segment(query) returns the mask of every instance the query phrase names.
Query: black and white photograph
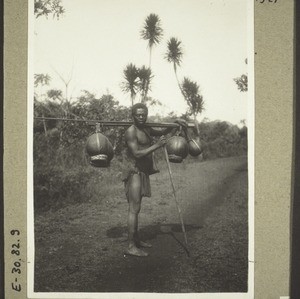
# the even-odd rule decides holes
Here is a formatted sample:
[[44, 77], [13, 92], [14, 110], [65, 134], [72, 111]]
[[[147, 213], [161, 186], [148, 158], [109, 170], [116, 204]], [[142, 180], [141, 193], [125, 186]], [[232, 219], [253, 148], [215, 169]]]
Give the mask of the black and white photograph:
[[254, 162], [253, 9], [253, 0], [30, 0], [29, 10], [28, 115], [28, 297], [33, 298], [105, 298], [109, 296], [129, 298], [159, 297], [164, 295], [202, 298], [253, 299], [253, 248]]

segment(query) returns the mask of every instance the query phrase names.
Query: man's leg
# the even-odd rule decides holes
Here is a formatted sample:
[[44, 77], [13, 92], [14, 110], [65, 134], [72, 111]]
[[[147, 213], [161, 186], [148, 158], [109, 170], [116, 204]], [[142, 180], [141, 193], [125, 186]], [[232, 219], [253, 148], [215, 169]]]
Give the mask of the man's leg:
[[130, 183], [128, 193], [129, 210], [128, 211], [128, 241], [129, 241], [127, 253], [132, 255], [141, 256], [146, 256], [149, 254], [138, 248], [136, 243], [138, 227], [138, 215], [140, 211], [141, 207], [141, 180], [139, 174], [133, 174], [130, 180]]

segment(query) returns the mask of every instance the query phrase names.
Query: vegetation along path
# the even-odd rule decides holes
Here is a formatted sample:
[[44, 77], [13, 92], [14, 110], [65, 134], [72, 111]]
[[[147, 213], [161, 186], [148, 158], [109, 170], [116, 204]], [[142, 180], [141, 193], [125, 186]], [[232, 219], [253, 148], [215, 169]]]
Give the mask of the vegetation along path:
[[[127, 203], [124, 196], [122, 184], [111, 186], [113, 195], [101, 199], [97, 202], [89, 202], [65, 207], [58, 210], [40, 213], [35, 216], [36, 261], [35, 266], [35, 291], [46, 292], [207, 292], [247, 292], [248, 252], [248, 207], [247, 156], [217, 159], [198, 163], [172, 164], [174, 179], [187, 230], [189, 257], [182, 245], [184, 241], [167, 171], [164, 164], [160, 165], [161, 173], [152, 177], [152, 198], [144, 198], [140, 217], [141, 237], [154, 245], [148, 251], [151, 256], [144, 258], [124, 256], [123, 252], [126, 247], [126, 225]], [[101, 194], [101, 185], [98, 192]]]

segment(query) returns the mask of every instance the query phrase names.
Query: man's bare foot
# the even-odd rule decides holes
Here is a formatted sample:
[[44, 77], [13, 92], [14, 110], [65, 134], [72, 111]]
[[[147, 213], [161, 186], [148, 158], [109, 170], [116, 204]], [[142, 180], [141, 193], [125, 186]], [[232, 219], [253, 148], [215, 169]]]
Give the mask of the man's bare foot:
[[142, 241], [138, 241], [138, 245], [139, 247], [150, 248], [152, 247], [152, 244]]
[[148, 253], [140, 249], [135, 246], [132, 246], [128, 248], [125, 252], [125, 254], [136, 256], [143, 257], [145, 257], [149, 255]]

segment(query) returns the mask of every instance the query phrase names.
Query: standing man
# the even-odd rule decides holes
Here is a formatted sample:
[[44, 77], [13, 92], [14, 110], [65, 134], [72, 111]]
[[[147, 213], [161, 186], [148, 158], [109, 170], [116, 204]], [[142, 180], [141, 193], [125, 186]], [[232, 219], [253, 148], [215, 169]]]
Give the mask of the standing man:
[[[133, 125], [129, 127], [125, 133], [125, 140], [127, 148], [129, 164], [124, 174], [123, 179], [125, 186], [126, 195], [129, 206], [128, 215], [128, 239], [129, 243], [126, 253], [130, 255], [139, 256], [149, 256], [141, 247], [148, 248], [153, 246], [151, 244], [141, 241], [138, 234], [138, 217], [141, 207], [142, 197], [151, 197], [151, 192], [149, 175], [159, 172], [154, 166], [153, 161], [153, 152], [166, 144], [166, 139], [164, 135], [171, 132], [175, 133], [176, 129], [169, 128], [161, 129], [156, 129], [146, 126], [145, 124], [147, 120], [148, 112], [146, 105], [139, 103], [132, 106], [132, 115], [134, 123]], [[180, 119], [175, 122], [185, 127], [188, 124], [183, 120]], [[157, 143], [153, 143], [151, 136], [161, 136]]]

